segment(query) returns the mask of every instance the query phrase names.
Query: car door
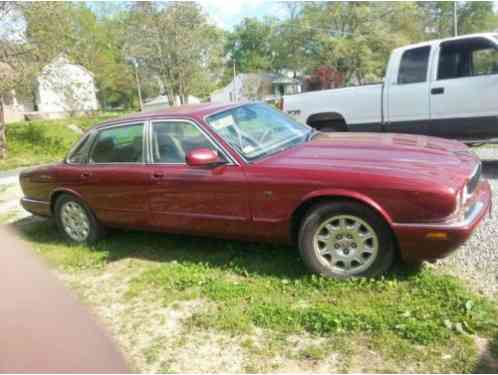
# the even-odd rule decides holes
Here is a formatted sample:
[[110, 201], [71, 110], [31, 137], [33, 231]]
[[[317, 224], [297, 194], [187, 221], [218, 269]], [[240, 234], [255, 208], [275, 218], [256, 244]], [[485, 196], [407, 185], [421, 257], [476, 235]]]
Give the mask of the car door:
[[148, 208], [147, 191], [149, 180], [149, 174], [145, 164], [144, 144], [145, 124], [140, 123], [122, 124], [108, 127], [98, 130], [89, 153], [88, 163], [78, 169], [78, 183], [77, 190], [96, 214], [99, 220], [108, 225], [125, 226], [136, 228], [146, 227], [148, 220], [147, 212]]
[[[151, 123], [151, 163], [149, 167], [150, 184], [149, 188], [150, 224], [160, 230], [183, 233], [219, 235], [236, 238], [247, 235], [250, 224], [250, 219], [246, 178], [243, 168], [234, 160], [197, 124], [190, 120], [157, 120]], [[191, 150], [203, 147], [216, 150], [224, 163], [219, 165], [206, 167], [193, 167], [186, 164], [185, 157]]]
[[441, 43], [437, 52], [437, 64], [431, 86], [431, 126], [433, 135], [464, 140], [498, 138], [498, 52], [496, 42], [484, 37], [473, 37], [471, 38], [459, 39]]
[[386, 111], [386, 130], [392, 132], [424, 134], [428, 133], [428, 124], [430, 116], [428, 92], [429, 90], [428, 71], [431, 47], [428, 45], [407, 49], [402, 52], [394, 70], [394, 73], [390, 75], [390, 81], [386, 83], [387, 106]]

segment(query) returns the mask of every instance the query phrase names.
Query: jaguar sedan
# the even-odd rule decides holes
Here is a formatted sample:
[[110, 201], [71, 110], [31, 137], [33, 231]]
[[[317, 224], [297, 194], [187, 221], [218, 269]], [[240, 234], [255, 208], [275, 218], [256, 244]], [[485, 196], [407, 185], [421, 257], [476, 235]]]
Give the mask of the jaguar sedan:
[[491, 206], [490, 186], [481, 176], [481, 162], [466, 146], [455, 141], [427, 137], [395, 134], [344, 133], [319, 133], [260, 102], [226, 105], [205, 104], [172, 108], [158, 112], [135, 114], [98, 125], [86, 133], [62, 162], [29, 170], [21, 174], [20, 181], [24, 194], [21, 205], [32, 214], [54, 217], [62, 234], [70, 241], [78, 243], [94, 243], [102, 236], [106, 227], [112, 227], [218, 237], [230, 239], [296, 244], [306, 265], [313, 271], [329, 277], [342, 278], [378, 275], [387, 271], [397, 257], [410, 263], [442, 258], [463, 243], [488, 213]]

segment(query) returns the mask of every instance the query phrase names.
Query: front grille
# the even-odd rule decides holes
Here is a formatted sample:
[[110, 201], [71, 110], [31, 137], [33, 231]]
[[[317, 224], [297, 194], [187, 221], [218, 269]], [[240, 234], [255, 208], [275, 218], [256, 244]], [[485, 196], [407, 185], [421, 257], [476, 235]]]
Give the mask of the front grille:
[[480, 162], [475, 169], [466, 186], [466, 193], [468, 196], [472, 194], [476, 189], [480, 181], [482, 166]]

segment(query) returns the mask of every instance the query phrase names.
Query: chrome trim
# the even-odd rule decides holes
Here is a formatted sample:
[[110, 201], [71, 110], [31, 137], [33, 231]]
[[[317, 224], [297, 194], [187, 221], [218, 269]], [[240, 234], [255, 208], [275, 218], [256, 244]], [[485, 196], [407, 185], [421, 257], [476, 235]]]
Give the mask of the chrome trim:
[[401, 223], [393, 223], [393, 226], [400, 227], [428, 228], [433, 229], [451, 229], [463, 227], [467, 226], [473, 223], [482, 211], [484, 207], [484, 202], [478, 201], [467, 210], [464, 215], [464, 219], [460, 221], [455, 222], [446, 224], [436, 223], [415, 223], [411, 224]]
[[155, 123], [162, 122], [190, 123], [198, 129], [207, 139], [215, 149], [219, 152], [226, 158], [228, 163], [224, 165], [239, 165], [236, 159], [233, 158], [228, 151], [223, 148], [215, 139], [196, 122], [192, 120], [184, 118], [170, 118], [160, 119], [150, 119], [149, 142], [150, 151], [149, 149], [150, 164], [155, 165], [187, 165], [187, 162], [181, 163], [158, 163], [154, 161], [152, 146], [153, 128]]
[[23, 202], [35, 204], [50, 205], [50, 202], [45, 201], [41, 201], [23, 197], [22, 199], [21, 197], [21, 203]]

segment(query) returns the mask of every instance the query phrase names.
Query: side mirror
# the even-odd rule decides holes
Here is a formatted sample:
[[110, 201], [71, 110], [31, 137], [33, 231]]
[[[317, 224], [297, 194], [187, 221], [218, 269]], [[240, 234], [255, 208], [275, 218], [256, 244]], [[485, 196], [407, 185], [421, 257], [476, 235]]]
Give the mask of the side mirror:
[[207, 148], [197, 148], [190, 151], [186, 156], [186, 161], [189, 166], [197, 167], [202, 166], [211, 166], [222, 163], [222, 161], [219, 157], [217, 151]]

